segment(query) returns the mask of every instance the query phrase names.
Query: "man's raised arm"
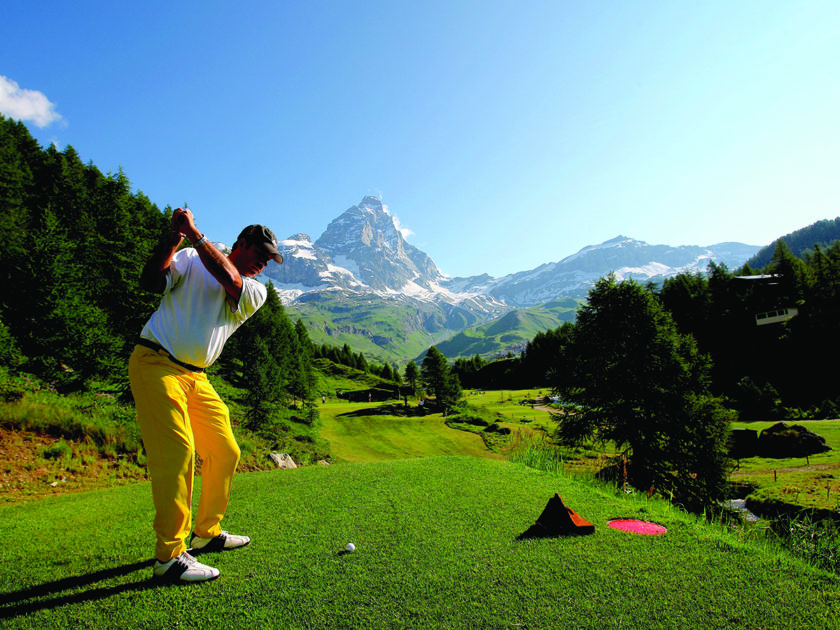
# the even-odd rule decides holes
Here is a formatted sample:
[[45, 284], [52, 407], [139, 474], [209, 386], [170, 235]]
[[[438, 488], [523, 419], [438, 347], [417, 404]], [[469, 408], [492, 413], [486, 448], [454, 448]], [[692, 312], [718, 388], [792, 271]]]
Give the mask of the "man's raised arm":
[[172, 258], [183, 240], [184, 236], [178, 229], [168, 233], [162, 242], [157, 246], [152, 255], [144, 266], [139, 283], [142, 290], [162, 294], [166, 286], [166, 277]]
[[195, 224], [192, 212], [188, 209], [177, 208], [173, 214], [173, 228], [188, 238], [193, 245], [206, 269], [222, 286], [231, 298], [238, 303], [242, 290], [243, 281], [239, 272], [229, 259], [210, 242], [198, 229]]

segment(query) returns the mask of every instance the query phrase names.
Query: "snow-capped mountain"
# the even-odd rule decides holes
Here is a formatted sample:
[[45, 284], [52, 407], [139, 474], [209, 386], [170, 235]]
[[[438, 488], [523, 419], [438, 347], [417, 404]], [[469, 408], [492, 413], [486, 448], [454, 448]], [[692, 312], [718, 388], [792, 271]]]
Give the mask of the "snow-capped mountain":
[[333, 220], [314, 244], [307, 234], [296, 234], [282, 241], [280, 245], [285, 261], [283, 265], [270, 264], [263, 276], [274, 283], [283, 301], [288, 304], [307, 293], [336, 290], [365, 294], [372, 293], [384, 298], [406, 297], [419, 300], [455, 304], [490, 317], [507, 312], [510, 308], [495, 298], [480, 291], [453, 290], [446, 286], [448, 279], [441, 273], [428, 255], [406, 242], [387, 209], [378, 198], [368, 196]]
[[[684, 271], [705, 270], [711, 260], [736, 269], [760, 248], [731, 242], [706, 247], [653, 245], [622, 236], [587, 247], [557, 262], [543, 264], [534, 269], [496, 278], [486, 275], [450, 278], [443, 275], [428, 255], [406, 242], [387, 208], [378, 198], [367, 196], [333, 220], [315, 242], [306, 234], [294, 234], [279, 243], [286, 262], [281, 266], [271, 262], [261, 278], [274, 284], [283, 303], [309, 324], [313, 339], [319, 342], [358, 340], [366, 354], [393, 357], [396, 353], [418, 352], [471, 326], [481, 325], [522, 307], [548, 308], [559, 298], [583, 299], [596, 280], [612, 272], [620, 279], [631, 277], [639, 282], [658, 281]], [[568, 313], [557, 316], [564, 321]]]
[[330, 223], [315, 245], [334, 260], [337, 265], [351, 270], [360, 281], [374, 290], [392, 291], [410, 294], [418, 289], [435, 291], [437, 284], [443, 277], [431, 259], [424, 253], [406, 242], [396, 226], [393, 218], [379, 199], [367, 195], [358, 206], [351, 207]]
[[583, 298], [597, 279], [611, 272], [620, 280], [632, 278], [640, 282], [659, 282], [682, 272], [705, 271], [710, 262], [724, 263], [733, 268], [742, 265], [759, 248], [739, 243], [722, 243], [706, 247], [654, 245], [623, 236], [618, 236], [598, 245], [587, 246], [558, 262], [545, 264], [532, 270], [511, 274], [497, 280], [484, 280], [482, 284], [470, 284], [473, 289], [483, 288], [490, 295], [506, 303], [518, 306], [528, 306], [541, 303], [560, 296]]
[[315, 243], [307, 234], [296, 234], [280, 242], [286, 263], [280, 266], [271, 264], [264, 275], [274, 283], [284, 302], [290, 303], [307, 293], [329, 290], [339, 290], [390, 297], [402, 296], [416, 299], [466, 305], [491, 315], [510, 310], [505, 308], [537, 305], [559, 297], [583, 298], [597, 279], [611, 272], [619, 279], [633, 278], [641, 282], [658, 281], [685, 271], [704, 271], [711, 260], [732, 267], [741, 266], [759, 247], [737, 243], [722, 243], [706, 247], [653, 245], [624, 236], [618, 236], [603, 243], [584, 247], [576, 253], [556, 262], [543, 264], [534, 269], [496, 278], [486, 275], [450, 278], [442, 274], [428, 255], [406, 242], [385, 205], [376, 197], [366, 196], [357, 206], [352, 206], [331, 222]]
[[284, 257], [284, 264], [278, 265], [271, 263], [263, 275], [274, 283], [284, 301], [289, 303], [304, 292], [334, 289], [362, 289], [363, 285], [350, 270], [334, 264], [328, 255], [317, 247], [306, 234], [298, 233], [280, 242], [279, 248]]

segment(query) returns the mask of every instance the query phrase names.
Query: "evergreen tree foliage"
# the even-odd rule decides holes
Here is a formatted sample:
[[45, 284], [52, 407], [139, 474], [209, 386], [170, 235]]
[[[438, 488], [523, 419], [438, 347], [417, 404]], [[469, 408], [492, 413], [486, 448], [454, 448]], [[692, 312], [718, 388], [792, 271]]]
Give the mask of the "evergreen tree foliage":
[[580, 411], [565, 418], [557, 432], [563, 442], [577, 444], [592, 438], [605, 442], [610, 441], [625, 449], [631, 459], [633, 483], [643, 489], [652, 487], [664, 493], [673, 493], [678, 500], [694, 510], [721, 499], [724, 490], [727, 417], [722, 408], [709, 392], [709, 358], [699, 352], [693, 337], [679, 334], [671, 317], [651, 292], [633, 281], [616, 282], [613, 275], [598, 281], [590, 292], [586, 303], [579, 312], [577, 322], [554, 373], [556, 391], [564, 400], [578, 405]]
[[278, 422], [283, 418], [283, 411], [294, 397], [307, 401], [307, 385], [303, 365], [307, 350], [302, 349], [298, 333], [287, 316], [273, 285], [269, 282], [266, 302], [228, 341], [220, 361], [229, 365], [226, 373], [235, 380], [237, 384], [248, 389], [251, 394], [245, 402], [247, 410], [246, 426], [267, 436], [272, 435]]
[[417, 364], [413, 361], [409, 361], [405, 368], [404, 373], [405, 380], [412, 393], [416, 393], [420, 374]]
[[353, 368], [358, 368], [358, 363], [357, 356], [353, 353], [351, 349], [346, 342], [342, 347], [339, 356], [339, 363], [346, 365]]
[[386, 363], [381, 366], [381, 368], [378, 373], [379, 376], [386, 380], [394, 381], [394, 376], [392, 370], [389, 364]]
[[337, 364], [380, 375], [383, 366], [369, 365], [362, 352], [354, 353], [346, 342], [341, 348], [325, 344], [318, 346], [313, 346], [313, 355], [317, 358], [325, 358]]
[[840, 240], [840, 217], [833, 219], [820, 220], [809, 226], [802, 228], [784, 236], [763, 248], [752, 258], [747, 262], [751, 268], [758, 269], [765, 268], [771, 261], [778, 245], [781, 241], [798, 258], [805, 259], [816, 245], [826, 249]]
[[354, 359], [357, 369], [364, 372], [369, 372], [370, 368], [366, 359], [362, 353], [357, 353], [359, 354], [354, 355]]
[[313, 363], [315, 356], [315, 347], [310, 338], [305, 325], [299, 317], [295, 324], [295, 331], [298, 343], [300, 366], [302, 378], [301, 397], [308, 410], [315, 410], [313, 402], [316, 396], [318, 385], [318, 376]]
[[781, 418], [783, 411], [778, 393], [770, 383], [766, 383], [761, 387], [757, 386], [748, 375], [739, 381], [736, 395], [733, 401], [739, 412], [739, 419], [745, 421], [755, 421]]
[[438, 406], [443, 409], [447, 409], [454, 405], [461, 397], [462, 392], [457, 375], [451, 373], [446, 357], [433, 345], [428, 351], [421, 365], [421, 374], [424, 385], [428, 391], [433, 393]]
[[480, 380], [477, 376], [481, 369], [486, 365], [486, 361], [479, 355], [475, 355], [469, 359], [463, 358], [457, 358], [454, 362], [451, 368], [452, 372], [465, 387], [472, 388], [480, 387]]
[[[825, 357], [840, 353], [840, 337], [837, 299], [840, 295], [840, 241], [824, 249], [817, 243], [804, 261], [797, 258], [781, 240], [775, 246], [772, 258], [764, 269], [756, 271], [745, 265], [736, 276], [721, 265], [710, 264], [707, 275], [681, 274], [664, 282], [660, 295], [663, 304], [672, 314], [681, 332], [693, 334], [701, 351], [708, 353], [713, 357], [712, 390], [746, 418], [769, 419], [784, 416], [786, 407], [798, 416], [829, 417], [839, 397], [833, 375], [823, 367]], [[758, 325], [757, 315], [793, 307], [799, 314], [783, 323]], [[746, 279], [759, 273], [769, 277]]]
[[796, 303], [801, 299], [805, 283], [805, 264], [793, 254], [785, 242], [780, 240], [777, 244], [771, 261], [767, 269], [770, 273], [778, 275], [782, 294], [792, 303]]
[[553, 370], [557, 368], [557, 358], [570, 340], [574, 327], [573, 323], [564, 323], [558, 328], [539, 333], [527, 344], [525, 350], [519, 360], [520, 386], [531, 387], [542, 387], [551, 383]]
[[26, 368], [66, 386], [82, 386], [90, 378], [124, 379], [126, 357], [138, 333], [159, 299], [136, 289], [136, 279], [168, 219], [141, 194], [131, 194], [127, 177], [122, 173], [105, 176], [92, 164], [84, 165], [73, 147], [40, 149], [23, 124], [0, 117], [0, 234], [3, 243], [0, 258], [4, 291], [0, 301], [0, 317], [28, 362]]
[[23, 358], [18, 348], [14, 339], [6, 326], [0, 320], [0, 366], [15, 368], [20, 364]]
[[278, 420], [277, 416], [285, 391], [288, 374], [281, 369], [281, 364], [288, 365], [283, 342], [283, 327], [279, 320], [279, 300], [274, 292], [268, 292], [267, 300], [261, 309], [247, 321], [227, 343], [219, 362], [236, 361], [240, 377], [237, 384], [248, 387], [254, 396], [249, 398], [246, 425], [255, 431]]

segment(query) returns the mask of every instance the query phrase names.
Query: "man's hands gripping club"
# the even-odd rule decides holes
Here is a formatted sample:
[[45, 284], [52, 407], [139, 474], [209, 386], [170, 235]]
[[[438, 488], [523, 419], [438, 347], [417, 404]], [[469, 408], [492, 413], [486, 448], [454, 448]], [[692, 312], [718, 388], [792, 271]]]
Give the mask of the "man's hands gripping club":
[[177, 232], [194, 244], [203, 237], [195, 224], [193, 212], [188, 208], [178, 208], [173, 211], [171, 223], [173, 232]]
[[172, 230], [156, 250], [144, 267], [140, 283], [142, 289], [162, 294], [166, 286], [166, 279], [172, 259], [185, 237], [193, 244], [205, 268], [223, 287], [233, 305], [238, 304], [242, 289], [242, 277], [237, 267], [202, 234], [195, 224], [195, 218], [190, 208], [178, 208], [173, 211], [171, 226]]

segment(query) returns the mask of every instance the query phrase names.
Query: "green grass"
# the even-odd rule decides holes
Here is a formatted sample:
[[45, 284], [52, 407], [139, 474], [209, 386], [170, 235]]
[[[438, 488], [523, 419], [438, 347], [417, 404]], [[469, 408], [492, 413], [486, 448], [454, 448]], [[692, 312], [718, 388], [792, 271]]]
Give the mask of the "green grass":
[[371, 388], [390, 383], [379, 377], [347, 366], [334, 363], [327, 359], [315, 359], [314, 364], [320, 375], [318, 387], [319, 397], [322, 393], [332, 398], [337, 391], [352, 391], [367, 388]]
[[[827, 444], [834, 450], [804, 458], [775, 459], [755, 457], [740, 460], [739, 466], [732, 474], [732, 481], [751, 484], [759, 488], [755, 497], [765, 501], [780, 501], [810, 508], [840, 510], [840, 420], [789, 421], [788, 424], [800, 424], [825, 438]], [[733, 423], [733, 428], [747, 428], [760, 431], [776, 422], [760, 422], [742, 423]]]
[[[788, 424], [800, 424], [825, 438], [832, 451], [803, 458], [776, 459], [755, 457], [741, 460], [731, 475], [732, 482], [754, 485], [757, 489], [751, 497], [756, 500], [786, 503], [803, 507], [840, 511], [840, 420], [818, 420], [814, 421], [788, 421]], [[469, 404], [477, 407], [500, 424], [520, 433], [524, 440], [553, 436], [558, 422], [544, 411], [520, 405], [519, 401], [547, 394], [548, 390], [535, 390], [467, 391], [465, 397]], [[619, 452], [612, 443], [604, 445], [592, 443], [574, 448], [560, 448], [564, 470], [590, 477], [606, 465]], [[748, 428], [760, 431], [776, 422], [734, 422], [732, 428]]]
[[540, 444], [539, 452], [548, 450], [557, 451], [551, 456], [562, 462], [562, 470], [590, 479], [600, 470], [612, 462], [618, 451], [611, 442], [605, 445], [589, 443], [576, 447], [562, 447], [553, 443], [552, 439], [558, 424], [557, 410], [547, 411], [541, 401], [536, 408], [529, 404], [519, 404], [524, 401], [537, 400], [551, 392], [547, 389], [488, 391], [472, 390], [465, 392], [465, 399], [469, 408], [477, 408], [478, 414], [486, 419], [511, 430], [511, 434], [504, 445], [496, 450], [507, 453], [512, 449], [518, 451], [523, 461], [530, 461], [532, 456], [523, 454], [528, 450], [523, 445]]
[[[383, 403], [349, 403], [341, 399], [329, 398], [326, 404], [319, 407], [321, 416], [319, 435], [329, 443], [332, 460], [338, 463], [388, 461], [407, 458], [458, 454], [496, 458], [501, 457], [512, 438], [495, 435], [481, 435], [483, 427], [471, 427], [455, 422], [448, 426], [440, 413], [424, 415], [406, 415], [402, 407], [394, 401]], [[527, 390], [508, 392], [467, 392], [465, 397], [470, 409], [492, 423], [531, 435], [535, 432], [553, 431], [555, 422], [547, 412], [517, 403], [530, 393], [533, 398], [540, 390]], [[411, 401], [412, 412], [416, 413], [416, 403]]]
[[0, 426], [10, 430], [34, 432], [77, 441], [86, 440], [97, 447], [102, 455], [112, 457], [128, 454], [136, 454], [141, 447], [140, 432], [134, 420], [135, 416], [134, 408], [119, 401], [118, 392], [103, 385], [90, 391], [67, 395], [59, 395], [52, 385], [25, 374], [18, 375], [12, 374], [5, 368], [0, 368]]
[[[394, 415], [388, 404], [349, 403], [345, 401], [333, 399], [320, 407], [321, 418], [320, 435], [329, 443], [332, 460], [339, 463], [388, 461], [407, 458], [462, 454], [480, 457], [500, 457], [488, 450], [478, 436], [449, 428], [441, 414], [429, 414], [425, 416]], [[393, 411], [399, 411], [398, 404]]]
[[[116, 387], [97, 384], [90, 391], [62, 394], [49, 384], [27, 374], [10, 374], [6, 368], [0, 368], [0, 436], [4, 444], [0, 451], [0, 504], [37, 499], [43, 496], [107, 486], [146, 478], [145, 457], [133, 406], [122, 401]], [[240, 470], [264, 470], [273, 467], [267, 455], [271, 451], [289, 452], [297, 463], [312, 464], [328, 456], [328, 447], [318, 435], [316, 427], [293, 421], [294, 410], [279, 424], [277, 433], [269, 438], [261, 437], [243, 428], [246, 410], [243, 404], [248, 392], [227, 383], [213, 371], [210, 376], [214, 386], [228, 405], [235, 434], [241, 449]], [[369, 379], [382, 380], [368, 375]]]
[[553, 433], [556, 428], [557, 422], [551, 414], [541, 409], [534, 408], [529, 404], [519, 404], [523, 401], [536, 399], [550, 394], [550, 389], [544, 389], [490, 391], [474, 390], [466, 390], [464, 398], [466, 402], [487, 414], [488, 418], [492, 417], [493, 421], [512, 429], [528, 429], [529, 433], [534, 431], [541, 432]]
[[[695, 519], [663, 503], [616, 495], [611, 490], [502, 461], [456, 456], [237, 475], [226, 528], [252, 535], [254, 543], [244, 550], [202, 557], [222, 570], [222, 578], [212, 583], [181, 588], [155, 586], [150, 580], [152, 504], [147, 483], [0, 508], [4, 544], [0, 550], [0, 621], [4, 628], [208, 627], [371, 628], [567, 628], [732, 628], [832, 628], [840, 617], [840, 579], [759, 544], [742, 541], [730, 530]], [[517, 541], [516, 537], [530, 526], [554, 492], [597, 527], [594, 536]], [[669, 533], [660, 537], [641, 537], [609, 529], [608, 518], [641, 517], [666, 525]], [[358, 545], [354, 554], [340, 553], [348, 540]]]

